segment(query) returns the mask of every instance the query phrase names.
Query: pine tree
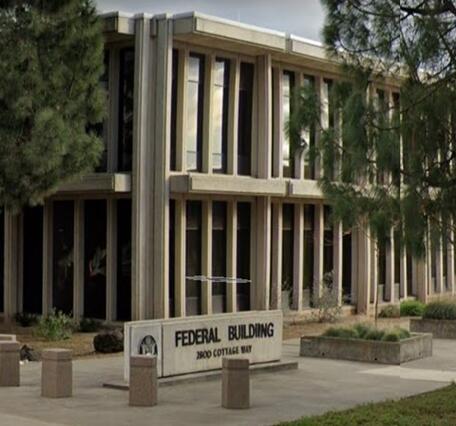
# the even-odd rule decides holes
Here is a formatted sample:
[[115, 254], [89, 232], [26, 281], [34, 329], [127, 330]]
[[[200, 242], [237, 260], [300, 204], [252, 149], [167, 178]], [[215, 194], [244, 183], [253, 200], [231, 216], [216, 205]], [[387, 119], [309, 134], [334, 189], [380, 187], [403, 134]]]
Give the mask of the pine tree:
[[[318, 143], [311, 147], [309, 154], [312, 160], [322, 162], [324, 175], [319, 182], [333, 209], [333, 220], [342, 220], [346, 227], [368, 222], [375, 236], [384, 241], [393, 227], [398, 233], [400, 239], [414, 255], [423, 254], [425, 238], [448, 237], [454, 223], [453, 216], [456, 209], [456, 6], [452, 0], [433, 0], [420, 2], [413, 0], [321, 0], [327, 12], [323, 34], [328, 55], [340, 62], [344, 81], [334, 84], [331, 91], [331, 101], [336, 112], [334, 126], [327, 128], [320, 123], [321, 102], [312, 88], [301, 89], [295, 96], [295, 106], [288, 128], [294, 144], [298, 143], [303, 130], [316, 123], [316, 130], [319, 134]], [[400, 82], [400, 95], [391, 99], [383, 99], [380, 93], [373, 93], [372, 82], [381, 83]]]
[[39, 203], [61, 183], [91, 170], [98, 163], [103, 147], [92, 127], [103, 120], [105, 95], [98, 82], [103, 72], [103, 39], [100, 23], [91, 0], [0, 0], [0, 206], [18, 209], [25, 205]]

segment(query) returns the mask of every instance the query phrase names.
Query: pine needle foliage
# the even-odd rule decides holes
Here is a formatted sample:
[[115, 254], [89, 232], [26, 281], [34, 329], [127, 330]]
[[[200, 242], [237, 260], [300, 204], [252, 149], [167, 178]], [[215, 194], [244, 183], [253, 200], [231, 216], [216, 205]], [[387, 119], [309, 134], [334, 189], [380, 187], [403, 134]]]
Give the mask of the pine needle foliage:
[[[392, 227], [398, 231], [400, 241], [415, 256], [423, 255], [425, 240], [449, 239], [454, 223], [453, 214], [456, 210], [456, 7], [452, 0], [434, 0], [423, 2], [411, 0], [321, 0], [327, 12], [323, 35], [328, 55], [340, 62], [343, 75], [342, 81], [332, 84], [330, 97], [335, 113], [334, 125], [328, 127], [321, 124], [321, 103], [316, 88], [299, 89], [294, 98], [294, 105], [288, 128], [292, 139], [299, 137], [303, 130], [314, 124], [318, 135], [317, 142], [310, 148], [309, 157], [322, 163], [323, 172], [319, 182], [333, 209], [332, 220], [342, 220], [347, 228], [368, 223], [374, 236], [385, 241]], [[389, 98], [373, 87], [373, 81], [378, 86], [397, 85], [397, 94]]]
[[106, 97], [99, 84], [103, 69], [103, 39], [101, 25], [92, 0], [0, 0], [0, 206], [17, 210], [26, 205], [33, 205], [41, 202], [45, 196], [53, 192], [60, 183], [92, 170], [99, 160], [103, 148], [102, 143], [92, 128], [103, 120]]

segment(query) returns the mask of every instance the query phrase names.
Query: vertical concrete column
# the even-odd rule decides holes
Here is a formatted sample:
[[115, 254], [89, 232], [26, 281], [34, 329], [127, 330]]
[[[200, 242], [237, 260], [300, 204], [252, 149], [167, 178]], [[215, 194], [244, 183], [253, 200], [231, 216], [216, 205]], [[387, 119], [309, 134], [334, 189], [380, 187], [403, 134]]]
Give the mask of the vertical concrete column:
[[20, 345], [18, 342], [6, 341], [0, 341], [0, 387], [20, 386]]
[[[231, 278], [237, 278], [237, 203], [234, 201], [228, 201], [227, 226], [227, 276]], [[237, 312], [237, 283], [233, 281], [227, 285], [227, 312]]]
[[74, 259], [73, 276], [73, 314], [74, 318], [79, 318], [84, 315], [84, 238], [84, 201], [81, 199], [77, 199], [74, 204], [74, 248], [73, 255]]
[[[301, 311], [303, 306], [303, 294], [304, 266], [303, 264], [304, 260], [304, 204], [294, 204], [293, 243], [293, 291], [292, 308], [297, 311]], [[278, 259], [281, 263], [282, 258]]]
[[378, 242], [376, 238], [372, 238], [371, 240], [370, 263], [371, 261], [370, 286], [370, 300], [374, 307], [377, 302], [378, 294]]
[[43, 281], [42, 304], [42, 314], [47, 315], [50, 311], [52, 307], [52, 293], [53, 271], [53, 231], [52, 233], [53, 225], [53, 204], [51, 200], [47, 199], [44, 204], [43, 215]]
[[173, 44], [173, 21], [164, 15], [155, 20], [156, 34], [153, 45], [153, 51], [152, 60], [154, 81], [151, 88], [149, 102], [152, 100], [152, 116], [149, 121], [151, 140], [150, 142], [153, 148], [153, 161], [147, 165], [153, 164], [154, 177], [153, 210], [153, 247], [152, 251], [153, 273], [150, 285], [152, 289], [151, 295], [152, 299], [151, 314], [152, 318], [169, 318], [169, 201], [170, 193], [169, 182], [171, 135], [172, 60]]
[[357, 314], [369, 314], [370, 298], [370, 282], [371, 272], [370, 270], [371, 244], [369, 228], [367, 223], [363, 221], [358, 231], [358, 263], [357, 286], [358, 295], [357, 300]]
[[153, 203], [154, 171], [155, 167], [164, 167], [154, 162], [153, 149], [154, 143], [150, 139], [150, 130], [154, 123], [150, 122], [152, 117], [149, 111], [152, 97], [151, 58], [153, 47], [153, 40], [151, 36], [151, 22], [148, 16], [138, 14], [135, 21], [135, 56], [133, 122], [133, 152], [132, 187], [132, 320], [140, 320], [152, 317], [152, 299], [151, 282], [153, 275], [152, 247], [153, 243]]
[[17, 313], [17, 291], [19, 271], [18, 258], [19, 260], [19, 247], [18, 243], [19, 231], [19, 215], [9, 210], [5, 210], [4, 219], [4, 310], [5, 320], [8, 321]]
[[334, 224], [333, 235], [333, 285], [337, 292], [338, 302], [340, 306], [342, 303], [342, 295], [343, 289], [342, 285], [343, 269], [343, 227], [342, 222], [337, 222], [339, 223]]
[[186, 255], [186, 203], [185, 199], [176, 199], [175, 202], [175, 268], [175, 298], [174, 302], [175, 306], [175, 313], [176, 317], [182, 317], [186, 315], [186, 286], [185, 273], [186, 265], [185, 267]]
[[451, 218], [448, 225], [448, 232], [446, 236], [447, 240], [447, 251], [446, 255], [447, 267], [447, 275], [446, 279], [447, 279], [448, 290], [453, 296], [455, 292], [455, 266], [454, 261], [455, 263], [454, 256], [455, 256], [454, 249], [454, 236], [455, 238], [453, 227], [453, 220]]
[[271, 235], [271, 204], [270, 197], [258, 197], [254, 211], [256, 220], [252, 222], [256, 230], [255, 238], [256, 268], [256, 277], [253, 290], [254, 294], [254, 301], [253, 305], [256, 310], [265, 310], [269, 309], [270, 285]]
[[[202, 275], [208, 277], [212, 277], [212, 201], [203, 201], [202, 216]], [[212, 314], [212, 290], [213, 282], [208, 280], [201, 283], [202, 309], [202, 314]]]
[[395, 286], [395, 265], [394, 256], [395, 252], [394, 243], [395, 245], [394, 236], [394, 230], [391, 228], [388, 235], [386, 251], [386, 274], [385, 293], [386, 299], [393, 303], [396, 301]]
[[406, 248], [403, 244], [400, 251], [400, 297], [404, 299], [408, 298], [408, 288], [407, 284], [408, 280], [407, 265], [407, 253]]
[[72, 396], [72, 354], [71, 350], [61, 349], [47, 349], [42, 352], [42, 368], [41, 391], [41, 396], [51, 398], [63, 398]]
[[250, 382], [249, 359], [224, 358], [222, 361], [222, 407], [230, 409], [245, 409], [250, 407]]
[[313, 291], [314, 297], [318, 298], [321, 294], [321, 288], [323, 277], [323, 260], [324, 238], [324, 205], [321, 203], [315, 205], [314, 222], [314, 270]]
[[271, 259], [271, 309], [281, 309], [282, 307], [281, 295], [282, 285], [282, 239], [283, 235], [282, 228], [283, 223], [282, 220], [282, 204], [278, 202], [272, 203], [272, 245], [271, 250], [272, 254]]
[[130, 370], [129, 393], [129, 406], [152, 406], [157, 405], [158, 384], [157, 373], [157, 357], [144, 356], [130, 356]]
[[428, 264], [426, 256], [419, 258], [413, 258], [413, 280], [415, 283], [417, 290], [417, 296], [420, 301], [427, 304], [428, 298], [428, 288], [429, 284], [428, 277]]
[[107, 200], [107, 244], [106, 267], [106, 319], [109, 321], [113, 321], [117, 319], [117, 200], [112, 198]]
[[240, 75], [240, 61], [238, 57], [231, 60], [230, 85], [228, 120], [227, 164], [227, 173], [232, 175], [237, 174], [238, 164], [238, 148], [237, 144], [238, 132], [238, 111], [239, 97]]

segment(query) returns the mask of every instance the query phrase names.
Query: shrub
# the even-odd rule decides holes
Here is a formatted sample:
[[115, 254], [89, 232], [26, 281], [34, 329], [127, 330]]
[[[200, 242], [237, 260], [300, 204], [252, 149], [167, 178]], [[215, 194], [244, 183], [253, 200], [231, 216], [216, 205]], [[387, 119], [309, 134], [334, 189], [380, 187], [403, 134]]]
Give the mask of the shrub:
[[315, 295], [313, 298], [313, 305], [316, 310], [313, 314], [314, 318], [319, 322], [333, 322], [341, 315], [342, 311], [338, 298], [338, 291], [333, 285], [333, 272], [328, 272], [324, 274], [321, 286], [321, 293], [319, 297]]
[[94, 337], [93, 344], [96, 352], [105, 353], [114, 353], [123, 351], [123, 332], [119, 330], [110, 331], [98, 334]]
[[387, 341], [396, 342], [410, 337], [410, 333], [406, 330], [401, 328], [396, 328], [388, 330], [381, 330], [367, 324], [357, 324], [350, 327], [332, 327], [326, 330], [322, 336], [352, 339], [372, 340], [379, 341]]
[[55, 341], [62, 340], [70, 338], [75, 327], [75, 324], [71, 317], [67, 315], [60, 311], [56, 312], [54, 308], [53, 310], [49, 315], [41, 317], [36, 330], [36, 335], [50, 341]]
[[400, 317], [400, 310], [398, 306], [396, 305], [388, 305], [382, 309], [379, 314], [380, 319], [381, 318], [396, 318]]
[[401, 303], [400, 308], [400, 315], [403, 316], [409, 316], [413, 317], [418, 316], [418, 317], [423, 315], [424, 307], [425, 309], [425, 304], [419, 301], [411, 300], [407, 301], [405, 301]]
[[79, 322], [78, 329], [78, 330], [83, 333], [90, 333], [99, 331], [101, 327], [102, 323], [101, 321], [96, 319], [82, 317]]
[[332, 327], [328, 329], [323, 333], [323, 336], [332, 337], [344, 338], [349, 339], [359, 339], [359, 337], [355, 329], [354, 328], [346, 327]]
[[16, 323], [17, 323], [23, 327], [29, 327], [38, 323], [38, 315], [30, 313], [24, 312], [20, 313], [16, 313], [15, 318]]
[[433, 319], [450, 320], [456, 320], [456, 303], [451, 301], [435, 301], [437, 302], [432, 302], [425, 306], [423, 313], [423, 318]]

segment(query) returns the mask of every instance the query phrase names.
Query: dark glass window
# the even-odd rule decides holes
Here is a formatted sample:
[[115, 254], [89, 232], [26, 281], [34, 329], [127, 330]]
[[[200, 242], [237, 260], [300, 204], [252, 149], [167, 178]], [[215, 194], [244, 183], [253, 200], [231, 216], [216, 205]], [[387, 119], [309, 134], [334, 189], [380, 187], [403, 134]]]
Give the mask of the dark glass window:
[[57, 310], [68, 314], [72, 312], [73, 308], [73, 280], [74, 258], [74, 201], [55, 201], [53, 207], [53, 284], [52, 288], [53, 302], [53, 306]]
[[[385, 300], [386, 294], [385, 288], [386, 280], [386, 241], [380, 238], [377, 244], [378, 250], [378, 282], [379, 286], [383, 286], [383, 300]], [[382, 295], [379, 292], [380, 300]]]
[[329, 273], [333, 271], [333, 224], [331, 218], [331, 214], [329, 206], [324, 206], [324, 240], [323, 263], [323, 269], [324, 273]]
[[344, 230], [342, 246], [343, 255], [342, 262], [342, 281], [343, 303], [347, 304], [351, 304], [352, 282], [352, 234], [351, 230]]
[[282, 75], [282, 99], [283, 121], [283, 141], [282, 150], [283, 172], [283, 177], [292, 177], [292, 173], [293, 160], [291, 156], [291, 148], [290, 139], [287, 131], [286, 130], [286, 126], [289, 120], [291, 112], [291, 100], [292, 92], [294, 85], [294, 72], [284, 71]]
[[3, 210], [4, 209], [0, 210], [0, 311], [4, 312], [4, 214]]
[[43, 207], [39, 206], [31, 208], [25, 208], [23, 212], [23, 300], [23, 312], [33, 313], [38, 314], [42, 314], [42, 286], [43, 264]]
[[[311, 161], [307, 155], [304, 159], [304, 179], [315, 179], [315, 165], [314, 161]], [[302, 136], [305, 140], [311, 149], [315, 145], [315, 141], [316, 129], [314, 124], [310, 128], [306, 129], [302, 132]], [[304, 76], [304, 87], [310, 88], [311, 90], [315, 90], [315, 81], [314, 77], [310, 76]]]
[[106, 245], [107, 231], [106, 227], [107, 215], [107, 208], [105, 200], [91, 200], [84, 203], [84, 216], [85, 214], [84, 232], [84, 316], [90, 318], [95, 318], [104, 319], [106, 316]]
[[416, 296], [414, 289], [413, 282], [413, 274], [412, 267], [413, 269], [412, 256], [408, 252], [406, 256], [407, 268], [407, 292], [408, 296]]
[[119, 199], [117, 202], [117, 319], [123, 321], [127, 321], [131, 319], [131, 249], [132, 225], [132, 204], [130, 199]]
[[187, 160], [187, 170], [192, 171], [201, 171], [202, 165], [202, 150], [203, 128], [204, 98], [204, 75], [205, 59], [204, 55], [194, 54], [189, 55], [188, 64], [187, 97], [187, 127], [185, 135], [186, 140]]
[[230, 60], [217, 58], [214, 65], [214, 86], [212, 132], [212, 152], [213, 172], [218, 173], [222, 173], [226, 172], [227, 166], [227, 148], [228, 126], [229, 93], [230, 71]]
[[401, 283], [400, 282], [400, 275], [401, 253], [401, 244], [399, 232], [395, 230], [394, 233], [394, 274], [395, 274], [394, 278], [394, 282], [397, 284]]
[[171, 318], [175, 316], [174, 302], [175, 294], [175, 200], [170, 200], [169, 211], [169, 266], [169, 314]]
[[[217, 277], [226, 277], [227, 267], [227, 206], [226, 202], [213, 202], [212, 227], [212, 276]], [[226, 282], [215, 282], [212, 284], [213, 304], [213, 312], [216, 313], [226, 312]]]
[[313, 292], [314, 263], [314, 205], [305, 205], [304, 208], [304, 275], [304, 282], [303, 301], [306, 306], [310, 306], [312, 298]]
[[282, 290], [291, 290], [293, 287], [293, 270], [294, 248], [294, 204], [283, 204], [282, 211], [282, 242], [283, 246], [282, 249]]
[[251, 173], [252, 130], [253, 104], [254, 67], [254, 64], [241, 62], [240, 75], [239, 101], [238, 110], [238, 174], [243, 175], [250, 175]]
[[170, 154], [171, 155], [170, 162], [170, 166], [171, 170], [176, 170], [176, 164], [177, 124], [177, 109], [178, 87], [178, 80], [179, 58], [179, 53], [177, 49], [173, 49], [172, 60], [172, 87], [171, 110], [171, 122], [170, 137], [171, 141]]
[[[186, 230], [186, 277], [192, 277], [201, 275], [202, 263], [202, 205], [200, 201], [188, 201], [186, 208], [186, 217], [187, 221]], [[201, 282], [186, 278], [186, 309], [187, 315], [197, 315], [201, 314]]]
[[[98, 137], [102, 138], [103, 143], [104, 147], [99, 164], [96, 168], [96, 172], [106, 172], [107, 168], [107, 131], [108, 121], [106, 118], [103, 122], [94, 126], [94, 130]], [[102, 75], [100, 80], [100, 84], [105, 91], [107, 101], [106, 104], [109, 105], [109, 74], [110, 58], [109, 51], [105, 49], [104, 56], [104, 71]]]
[[131, 171], [132, 167], [133, 145], [133, 121], [134, 99], [134, 68], [135, 56], [133, 48], [125, 48], [120, 51], [120, 77], [119, 82], [120, 86], [119, 91], [119, 120], [118, 143], [118, 167], [120, 171]]
[[[237, 265], [237, 278], [250, 279], [250, 257], [251, 221], [251, 210], [250, 203], [241, 202], [237, 204], [237, 257], [236, 261]], [[240, 311], [250, 310], [250, 291], [251, 283], [237, 283], [237, 303], [239, 312]]]

